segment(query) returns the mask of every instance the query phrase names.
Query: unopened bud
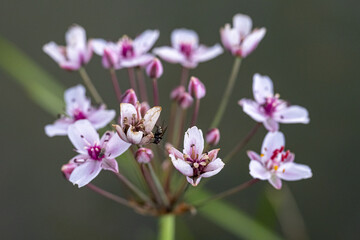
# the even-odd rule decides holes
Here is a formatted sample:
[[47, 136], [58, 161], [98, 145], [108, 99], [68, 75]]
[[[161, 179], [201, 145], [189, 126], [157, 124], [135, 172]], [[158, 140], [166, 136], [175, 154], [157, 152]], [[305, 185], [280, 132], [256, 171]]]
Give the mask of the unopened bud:
[[138, 101], [135, 91], [133, 89], [129, 89], [122, 95], [121, 99], [121, 103], [129, 103], [135, 106], [137, 101]]
[[153, 78], [160, 78], [162, 76], [163, 72], [163, 67], [161, 62], [158, 58], [154, 58], [147, 66], [146, 68], [146, 72], [148, 76], [148, 77]]
[[139, 148], [135, 154], [135, 159], [140, 163], [148, 163], [153, 159], [154, 155], [151, 149], [145, 148]]
[[145, 101], [141, 103], [140, 106], [140, 112], [142, 116], [145, 116], [146, 112], [150, 109], [150, 107], [148, 103], [148, 102]]
[[189, 93], [185, 92], [178, 98], [178, 104], [179, 104], [181, 108], [186, 109], [190, 107], [193, 103], [193, 99]]
[[73, 171], [77, 166], [77, 164], [75, 163], [67, 163], [69, 164], [64, 164], [61, 169], [62, 172], [64, 176], [67, 180], [69, 179], [71, 174]]
[[179, 86], [175, 88], [171, 91], [170, 98], [172, 100], [173, 100], [177, 101], [180, 97], [185, 91], [185, 87], [183, 86]]
[[188, 87], [188, 91], [191, 95], [192, 96], [197, 99], [200, 99], [204, 97], [206, 93], [206, 89], [204, 85], [199, 79], [195, 77], [191, 77]]
[[218, 143], [220, 139], [220, 132], [218, 128], [213, 128], [209, 130], [206, 135], [206, 141], [208, 144], [213, 146], [218, 144]]

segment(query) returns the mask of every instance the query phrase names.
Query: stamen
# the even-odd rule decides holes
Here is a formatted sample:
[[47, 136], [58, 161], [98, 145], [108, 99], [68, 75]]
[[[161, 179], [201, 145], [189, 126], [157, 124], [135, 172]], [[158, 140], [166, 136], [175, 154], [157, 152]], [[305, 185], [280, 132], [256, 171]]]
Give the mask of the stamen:
[[273, 167], [275, 171], [277, 171], [279, 167], [276, 165]]

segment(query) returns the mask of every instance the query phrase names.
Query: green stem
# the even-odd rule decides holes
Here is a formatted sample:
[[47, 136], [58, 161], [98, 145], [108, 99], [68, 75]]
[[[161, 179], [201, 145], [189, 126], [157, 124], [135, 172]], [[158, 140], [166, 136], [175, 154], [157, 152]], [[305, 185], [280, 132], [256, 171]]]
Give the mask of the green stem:
[[79, 71], [80, 74], [84, 82], [84, 83], [97, 103], [99, 104], [103, 103], [103, 100], [97, 91], [91, 80], [86, 71], [84, 68], [80, 68]]
[[152, 163], [148, 163], [147, 165], [149, 169], [151, 176], [154, 181], [155, 185], [163, 203], [165, 206], [169, 206], [169, 201], [162, 185], [153, 168], [151, 164]]
[[175, 240], [175, 215], [169, 214], [168, 215], [164, 215], [159, 217], [159, 236], [158, 240]]
[[216, 128], [219, 124], [222, 118], [224, 113], [230, 96], [234, 87], [235, 82], [239, 71], [242, 59], [242, 58], [237, 57], [234, 62], [231, 74], [229, 78], [227, 86], [221, 102], [218, 109], [214, 119], [211, 125], [211, 128]]

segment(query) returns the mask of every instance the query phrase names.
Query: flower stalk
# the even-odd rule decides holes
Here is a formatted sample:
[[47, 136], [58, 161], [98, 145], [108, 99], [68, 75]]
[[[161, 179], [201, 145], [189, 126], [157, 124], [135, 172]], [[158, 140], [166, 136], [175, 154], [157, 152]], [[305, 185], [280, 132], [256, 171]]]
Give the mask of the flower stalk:
[[137, 85], [136, 82], [134, 68], [131, 67], [131, 68], [126, 69], [128, 70], [128, 74], [131, 88], [137, 93], [138, 93]]
[[122, 95], [118, 80], [116, 74], [116, 73], [114, 68], [110, 68], [110, 73], [113, 86], [116, 96], [117, 99], [120, 104], [121, 101], [121, 95]]
[[175, 215], [171, 214], [167, 214], [159, 217], [159, 235], [158, 240], [174, 240], [175, 238]]
[[79, 70], [79, 72], [83, 80], [85, 85], [89, 90], [90, 92], [97, 104], [99, 104], [103, 103], [103, 100], [93, 84], [90, 78], [85, 69], [86, 68], [81, 67]]
[[227, 86], [218, 109], [215, 115], [215, 117], [211, 125], [211, 128], [217, 128], [225, 112], [226, 107], [228, 103], [228, 101], [230, 97], [236, 81], [237, 76], [241, 66], [242, 58], [238, 57], [236, 57], [234, 61], [233, 67], [228, 82]]
[[[137, 79], [139, 84], [140, 96], [142, 101], [144, 101], [148, 102], [148, 99], [146, 87], [146, 83], [144, 78], [144, 74], [141, 68], [139, 67], [137, 67], [136, 70]], [[158, 106], [157, 104], [156, 106]]]

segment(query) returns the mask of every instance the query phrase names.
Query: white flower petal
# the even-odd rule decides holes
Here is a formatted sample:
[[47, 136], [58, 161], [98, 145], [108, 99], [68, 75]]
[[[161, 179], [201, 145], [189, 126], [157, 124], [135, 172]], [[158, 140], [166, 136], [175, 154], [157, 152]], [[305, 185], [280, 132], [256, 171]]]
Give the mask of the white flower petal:
[[247, 154], [251, 161], [252, 160], [253, 160], [261, 162], [261, 159], [260, 154], [259, 156], [256, 152], [252, 151], [247, 151]]
[[136, 55], [140, 55], [145, 53], [148, 52], [155, 43], [158, 38], [160, 33], [159, 32], [158, 30], [147, 30], [134, 39], [133, 44], [134, 49], [136, 53]]
[[192, 45], [192, 49], [196, 49], [198, 46], [199, 39], [197, 34], [195, 31], [187, 29], [176, 29], [172, 32], [171, 37], [171, 41], [172, 45], [175, 49], [179, 49], [181, 43], [191, 44]]
[[262, 180], [266, 180], [270, 178], [271, 176], [271, 174], [259, 161], [255, 160], [251, 160], [249, 164], [250, 175], [254, 178], [257, 178]]
[[143, 132], [142, 131], [138, 131], [140, 132], [134, 130], [133, 127], [130, 127], [127, 132], [127, 139], [130, 143], [135, 144], [139, 144], [141, 141], [143, 136]]
[[272, 118], [267, 118], [263, 123], [265, 128], [269, 131], [272, 132], [278, 131], [279, 129], [279, 123], [275, 120]]
[[194, 187], [198, 185], [202, 177], [197, 177], [194, 182], [194, 179], [190, 177], [186, 177], [187, 181], [193, 186], [194, 186]]
[[185, 56], [177, 50], [173, 48], [164, 46], [166, 47], [162, 47], [156, 48], [153, 50], [154, 53], [164, 60], [171, 63], [178, 63], [182, 62], [186, 60]]
[[220, 158], [217, 158], [208, 164], [204, 170], [206, 172], [200, 175], [200, 176], [205, 178], [213, 176], [217, 174], [221, 171], [225, 164], [224, 164]]
[[120, 106], [120, 125], [123, 126], [124, 119], [127, 118], [130, 124], [132, 123], [131, 121], [134, 117], [136, 121], [137, 119], [137, 113], [136, 109], [133, 104], [127, 103], [121, 103]]
[[65, 62], [66, 60], [64, 54], [64, 50], [63, 52], [64, 47], [59, 46], [54, 42], [49, 42], [43, 46], [43, 51], [47, 54], [55, 61], [60, 64], [61, 63]]
[[259, 104], [263, 104], [266, 102], [266, 98], [271, 97], [273, 97], [274, 93], [273, 88], [273, 83], [270, 77], [264, 75], [264, 76], [257, 73], [253, 75], [253, 87], [252, 85], [254, 98]]
[[256, 121], [258, 122], [262, 122], [266, 120], [266, 116], [260, 109], [260, 107], [258, 103], [252, 100], [248, 99], [241, 99], [238, 103], [243, 109], [243, 111]]
[[77, 184], [79, 188], [84, 186], [86, 185], [96, 177], [100, 172], [102, 168], [101, 167], [101, 161], [87, 160], [87, 161], [74, 169], [70, 176], [69, 181], [73, 183], [74, 185]]
[[91, 103], [89, 99], [86, 97], [85, 93], [86, 91], [84, 86], [80, 84], [66, 90], [64, 94], [64, 97], [66, 105], [66, 111], [69, 116], [73, 116], [73, 112], [74, 110], [83, 111], [83, 113], [87, 112], [90, 107], [91, 107]]
[[225, 27], [220, 30], [220, 32], [222, 43], [226, 49], [230, 50], [231, 52], [235, 51], [239, 48], [241, 39], [240, 34], [235, 28], [231, 28], [230, 25], [226, 24]]
[[115, 110], [107, 110], [103, 109], [99, 108], [101, 109], [95, 110], [86, 118], [93, 124], [93, 126], [97, 129], [99, 129], [104, 127], [113, 120], [116, 114]]
[[260, 28], [262, 29], [257, 29], [255, 30], [245, 38], [242, 44], [241, 52], [241, 56], [244, 58], [246, 57], [255, 50], [258, 45], [265, 35], [266, 33], [266, 29], [264, 28]]
[[119, 156], [125, 152], [131, 145], [131, 144], [124, 141], [119, 137], [119, 135], [112, 133], [114, 132], [111, 132], [104, 134], [103, 139], [107, 138], [106, 134], [108, 134], [108, 141], [105, 145], [106, 150], [105, 153], [105, 157], [108, 158], [115, 158]]
[[184, 139], [184, 148], [183, 152], [191, 156], [193, 152], [192, 151], [199, 156], [203, 153], [204, 145], [204, 140], [202, 131], [200, 130], [195, 126], [192, 126], [194, 127], [188, 129], [185, 134]]
[[82, 153], [87, 154], [87, 152], [86, 148], [95, 143], [99, 143], [99, 136], [95, 129], [88, 120], [79, 120], [74, 123], [74, 124], [69, 126], [68, 131], [68, 137], [79, 153]]
[[151, 132], [155, 125], [160, 115], [162, 108], [158, 106], [152, 108], [147, 111], [144, 117], [145, 122], [144, 123], [145, 127], [145, 131], [147, 132]]
[[282, 123], [302, 123], [306, 124], [309, 123], [308, 111], [304, 107], [298, 106], [290, 106], [288, 107], [287, 107], [275, 112], [274, 115], [274, 119], [279, 122]]
[[250, 17], [246, 15], [242, 14], [236, 14], [233, 18], [233, 27], [239, 32], [242, 37], [247, 35], [251, 32], [252, 26], [252, 21]]
[[174, 166], [174, 167], [184, 175], [187, 176], [193, 176], [193, 170], [191, 166], [186, 162], [182, 159], [181, 158], [177, 158], [172, 154], [169, 155]]
[[282, 182], [280, 178], [275, 175], [277, 174], [272, 174], [270, 178], [268, 180], [271, 185], [275, 188], [277, 189], [281, 189], [282, 185]]
[[114, 172], [116, 173], [120, 172], [118, 170], [118, 164], [116, 160], [114, 159], [110, 159], [104, 158], [101, 163], [101, 168], [105, 170], [109, 170]]
[[119, 67], [127, 68], [134, 67], [144, 66], [150, 63], [154, 58], [155, 57], [151, 54], [146, 54], [138, 56], [132, 58], [122, 59], [121, 59], [119, 63]]
[[312, 176], [312, 172], [310, 167], [306, 165], [291, 162], [283, 164], [282, 164], [277, 171], [277, 173], [278, 177], [284, 180], [290, 181], [294, 181], [304, 179], [311, 178]]
[[108, 43], [106, 40], [102, 39], [91, 39], [90, 42], [92, 49], [97, 55], [102, 56], [104, 53], [104, 49], [107, 47]]
[[192, 60], [195, 62], [202, 62], [210, 60], [214, 58], [223, 53], [223, 51], [222, 47], [218, 44], [215, 45], [211, 47], [207, 47], [200, 45], [200, 46], [194, 53], [192, 57]]
[[261, 153], [264, 154], [264, 158], [267, 159], [269, 159], [272, 155], [274, 150], [276, 149], [280, 149], [281, 147], [285, 147], [285, 138], [283, 133], [281, 132], [268, 132], [263, 141], [261, 149]]
[[86, 33], [83, 27], [82, 27], [78, 25], [72, 25], [66, 33], [66, 37], [65, 35], [67, 46], [73, 49], [84, 50], [85, 50], [86, 46]]
[[73, 121], [67, 118], [62, 118], [55, 121], [54, 124], [50, 124], [45, 126], [45, 131], [46, 135], [50, 137], [57, 136], [63, 136], [67, 135], [68, 131], [68, 127], [73, 123]]

